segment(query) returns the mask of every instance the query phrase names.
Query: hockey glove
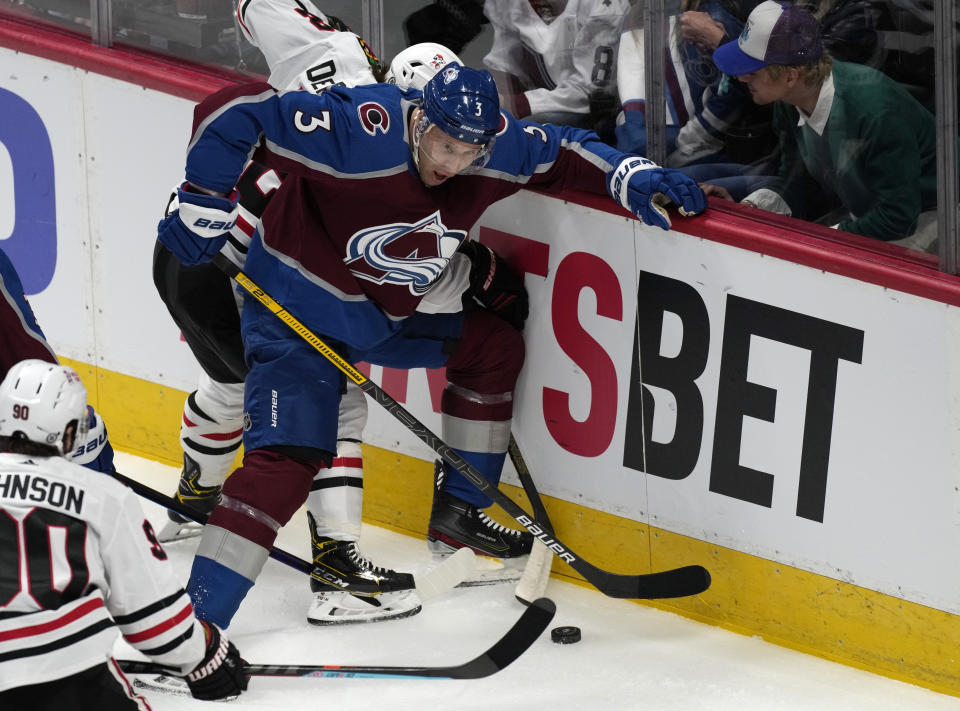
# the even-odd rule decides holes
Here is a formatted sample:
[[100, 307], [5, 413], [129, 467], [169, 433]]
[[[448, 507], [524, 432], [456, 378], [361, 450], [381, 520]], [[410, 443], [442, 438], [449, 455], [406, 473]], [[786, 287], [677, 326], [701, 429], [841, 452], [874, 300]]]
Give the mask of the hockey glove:
[[608, 190], [617, 202], [629, 210], [645, 223], [669, 230], [671, 223], [665, 205], [672, 200], [678, 207], [681, 215], [688, 216], [702, 212], [707, 206], [705, 195], [695, 181], [678, 171], [662, 168], [646, 158], [632, 157], [623, 161], [608, 177]]
[[222, 249], [228, 238], [228, 232], [235, 224], [238, 210], [235, 191], [228, 198], [191, 191], [188, 183], [184, 183], [176, 190], [176, 196], [168, 206], [166, 216], [158, 225], [158, 239], [186, 265], [194, 265], [207, 262]]
[[244, 663], [235, 645], [214, 625], [205, 621], [200, 621], [206, 637], [206, 652], [204, 658], [197, 667], [184, 677], [193, 697], [202, 700], [215, 700], [235, 697], [248, 688], [248, 679], [243, 670]]
[[487, 246], [475, 241], [465, 241], [459, 250], [470, 259], [471, 265], [469, 281], [470, 286], [463, 296], [466, 307], [471, 299], [501, 317], [519, 330], [522, 330], [529, 311], [528, 297], [523, 280], [503, 259]]
[[88, 421], [86, 440], [75, 444], [71, 458], [72, 462], [102, 473], [112, 473], [116, 471], [114, 463], [114, 451], [108, 439], [105, 425], [102, 418], [92, 407], [87, 405]]

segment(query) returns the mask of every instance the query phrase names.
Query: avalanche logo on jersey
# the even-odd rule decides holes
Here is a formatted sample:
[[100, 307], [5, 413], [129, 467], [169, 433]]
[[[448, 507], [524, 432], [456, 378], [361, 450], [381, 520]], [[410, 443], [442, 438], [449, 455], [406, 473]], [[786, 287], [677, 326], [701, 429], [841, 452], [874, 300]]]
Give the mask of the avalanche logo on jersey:
[[440, 275], [452, 256], [466, 236], [466, 231], [447, 229], [443, 224], [438, 211], [416, 224], [400, 223], [364, 229], [354, 234], [348, 241], [344, 261], [354, 276], [379, 284], [407, 285], [414, 296], [422, 296]]
[[386, 109], [376, 102], [365, 102], [357, 107], [358, 117], [365, 132], [371, 136], [375, 136], [377, 132], [387, 133], [390, 124], [389, 115]]

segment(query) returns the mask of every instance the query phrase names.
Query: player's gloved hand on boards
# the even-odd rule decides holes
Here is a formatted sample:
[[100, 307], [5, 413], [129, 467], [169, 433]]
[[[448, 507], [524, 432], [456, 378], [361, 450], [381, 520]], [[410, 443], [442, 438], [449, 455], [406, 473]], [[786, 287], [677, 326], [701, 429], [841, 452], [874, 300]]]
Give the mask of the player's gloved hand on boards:
[[665, 205], [671, 201], [677, 205], [682, 216], [696, 215], [706, 209], [706, 199], [701, 189], [694, 180], [675, 170], [661, 168], [647, 158], [631, 157], [621, 162], [619, 166], [608, 175], [608, 191], [618, 203], [629, 210], [645, 223], [667, 230], [671, 224]]
[[206, 652], [202, 661], [184, 677], [194, 698], [205, 700], [215, 700], [235, 697], [248, 688], [248, 679], [243, 669], [244, 663], [235, 645], [227, 639], [226, 635], [211, 623], [200, 621], [205, 633], [206, 643]]
[[521, 331], [529, 312], [529, 302], [523, 279], [497, 254], [487, 246], [475, 241], [465, 241], [458, 250], [470, 259], [471, 265], [469, 280], [470, 286], [463, 296], [465, 303], [472, 299], [485, 308], [495, 313]]
[[177, 188], [176, 195], [168, 205], [165, 218], [158, 223], [158, 239], [186, 265], [194, 265], [207, 262], [222, 249], [228, 238], [228, 233], [235, 223], [238, 211], [236, 191], [225, 197], [205, 194], [197, 191], [185, 182]]

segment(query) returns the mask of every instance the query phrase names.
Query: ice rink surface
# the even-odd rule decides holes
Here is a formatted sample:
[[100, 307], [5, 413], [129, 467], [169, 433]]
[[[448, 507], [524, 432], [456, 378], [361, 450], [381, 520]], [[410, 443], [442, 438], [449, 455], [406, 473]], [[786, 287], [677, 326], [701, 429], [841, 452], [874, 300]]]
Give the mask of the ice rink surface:
[[[252, 678], [248, 692], [227, 705], [150, 692], [143, 694], [153, 711], [178, 711], [225, 708], [249, 711], [485, 710], [539, 709], [543, 711], [949, 711], [960, 711], [960, 699], [833, 663], [627, 601], [608, 598], [591, 589], [551, 580], [546, 593], [558, 606], [551, 626], [574, 625], [582, 629], [582, 642], [570, 645], [552, 644], [548, 631], [509, 668], [481, 680], [395, 679]], [[426, 603], [421, 613], [408, 619], [373, 624], [320, 627], [307, 624], [305, 615], [311, 596], [305, 575], [271, 559], [228, 630], [248, 663], [448, 666], [474, 658], [501, 637], [522, 612], [511, 585], [460, 588]], [[415, 572], [425, 570], [430, 560], [424, 541], [365, 525], [360, 545], [373, 563]], [[174, 491], [179, 470], [118, 452], [117, 469], [168, 494]], [[302, 509], [280, 534], [277, 545], [304, 558], [309, 558], [306, 518]], [[185, 583], [198, 538], [166, 545], [175, 569]], [[156, 527], [165, 520], [165, 512], [147, 501], [143, 507]], [[133, 650], [118, 640], [114, 655], [134, 659]]]

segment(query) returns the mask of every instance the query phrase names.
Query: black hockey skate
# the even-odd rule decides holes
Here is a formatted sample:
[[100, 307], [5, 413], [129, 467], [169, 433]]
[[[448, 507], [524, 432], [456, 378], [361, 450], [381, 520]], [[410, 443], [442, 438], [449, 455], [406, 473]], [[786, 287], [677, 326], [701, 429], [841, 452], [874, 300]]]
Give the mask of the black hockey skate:
[[469, 547], [479, 555], [503, 559], [514, 559], [529, 555], [533, 540], [532, 534], [500, 525], [476, 507], [442, 490], [442, 465], [436, 461], [435, 467], [437, 485], [435, 490], [427, 537], [431, 553], [442, 555], [463, 547]]
[[[221, 486], [204, 487], [199, 484], [200, 472], [199, 465], [185, 453], [183, 468], [175, 497], [178, 501], [196, 512], [199, 518], [206, 519], [218, 503]], [[158, 533], [159, 540], [165, 543], [194, 537], [200, 535], [203, 526], [172, 511], [168, 511], [168, 521]]]
[[376, 566], [363, 556], [355, 542], [328, 538], [317, 535], [313, 516], [308, 512], [313, 562], [310, 584], [314, 599], [307, 614], [308, 622], [319, 625], [368, 622], [404, 618], [418, 613], [422, 608], [415, 591], [414, 575]]

